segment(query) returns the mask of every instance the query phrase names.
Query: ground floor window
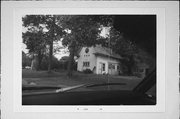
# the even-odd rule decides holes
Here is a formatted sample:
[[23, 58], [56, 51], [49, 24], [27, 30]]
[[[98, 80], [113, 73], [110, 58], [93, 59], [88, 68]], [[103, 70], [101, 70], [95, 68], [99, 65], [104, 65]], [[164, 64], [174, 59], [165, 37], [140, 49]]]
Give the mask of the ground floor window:
[[109, 69], [115, 69], [115, 64], [111, 63], [109, 63]]
[[89, 67], [90, 66], [90, 62], [83, 62], [83, 66], [85, 67]]

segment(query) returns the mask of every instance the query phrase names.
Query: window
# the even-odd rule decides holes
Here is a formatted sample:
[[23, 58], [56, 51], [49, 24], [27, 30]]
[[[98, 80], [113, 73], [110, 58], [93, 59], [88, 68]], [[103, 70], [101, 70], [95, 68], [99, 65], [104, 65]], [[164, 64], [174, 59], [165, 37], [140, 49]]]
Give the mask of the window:
[[91, 55], [84, 55], [84, 57], [89, 57]]
[[88, 47], [87, 49], [86, 47], [85, 52], [88, 53], [89, 51]]
[[117, 69], [118, 71], [120, 68], [118, 64]]
[[109, 63], [109, 69], [115, 69], [115, 65], [111, 63], [110, 65]]
[[90, 66], [90, 62], [83, 62], [83, 66], [85, 67], [89, 67]]
[[112, 69], [115, 69], [115, 65], [113, 63], [112, 65]]

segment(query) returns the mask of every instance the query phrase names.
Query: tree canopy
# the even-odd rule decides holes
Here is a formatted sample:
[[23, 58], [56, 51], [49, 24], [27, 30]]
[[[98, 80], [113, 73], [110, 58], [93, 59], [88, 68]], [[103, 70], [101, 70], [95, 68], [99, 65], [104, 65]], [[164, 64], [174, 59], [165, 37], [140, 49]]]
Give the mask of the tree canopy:
[[[51, 70], [51, 66], [53, 51], [53, 41], [58, 41], [65, 32], [57, 23], [57, 16], [53, 15], [27, 15], [22, 18], [23, 24], [27, 31], [24, 33], [23, 34], [23, 41], [27, 46], [30, 52], [36, 53], [38, 56], [39, 64], [40, 66], [41, 62], [44, 52], [46, 52], [46, 54], [49, 54], [49, 70]], [[49, 47], [49, 50], [47, 50], [47, 47]]]

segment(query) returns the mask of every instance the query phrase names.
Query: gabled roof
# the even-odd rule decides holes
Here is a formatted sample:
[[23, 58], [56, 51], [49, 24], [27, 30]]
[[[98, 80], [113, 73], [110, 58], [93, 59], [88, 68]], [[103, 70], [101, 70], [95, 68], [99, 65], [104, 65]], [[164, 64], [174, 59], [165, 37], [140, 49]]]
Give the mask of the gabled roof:
[[94, 48], [94, 54], [96, 55], [108, 57], [118, 59], [123, 59], [121, 56], [115, 53], [109, 48], [103, 47], [99, 45], [96, 45]]
[[[98, 45], [90, 47], [94, 49], [93, 55], [94, 53], [96, 56], [100, 56], [113, 58], [118, 59], [123, 59], [121, 56], [115, 53], [109, 48], [103, 47], [101, 45]], [[77, 54], [79, 54], [81, 51], [83, 47], [82, 47], [78, 50]]]

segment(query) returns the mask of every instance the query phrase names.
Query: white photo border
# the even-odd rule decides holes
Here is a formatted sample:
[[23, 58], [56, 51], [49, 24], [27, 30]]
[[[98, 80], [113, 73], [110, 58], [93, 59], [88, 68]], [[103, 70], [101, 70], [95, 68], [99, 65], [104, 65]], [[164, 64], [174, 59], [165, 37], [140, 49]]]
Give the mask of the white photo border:
[[[165, 9], [163, 8], [18, 8], [14, 10], [14, 30], [14, 40], [13, 38], [14, 46], [14, 77], [13, 82], [14, 108], [14, 112], [164, 112], [165, 110]], [[22, 16], [25, 15], [39, 15], [42, 14], [50, 14], [65, 15], [70, 14], [68, 15], [73, 15], [82, 14], [80, 15], [93, 14], [91, 15], [99, 14], [112, 15], [110, 14], [119, 15], [156, 15], [156, 20], [157, 34], [156, 39], [157, 45], [156, 43], [157, 48], [156, 53], [157, 51], [157, 60], [156, 58], [157, 66], [157, 79], [156, 77], [157, 83], [157, 104], [155, 105], [147, 106], [149, 105], [125, 106], [121, 105], [113, 106], [69, 106], [62, 105], [50, 106], [42, 105], [44, 106], [37, 106], [33, 105], [29, 106], [22, 105], [22, 68], [21, 70], [22, 58], [21, 54], [22, 48]]]

